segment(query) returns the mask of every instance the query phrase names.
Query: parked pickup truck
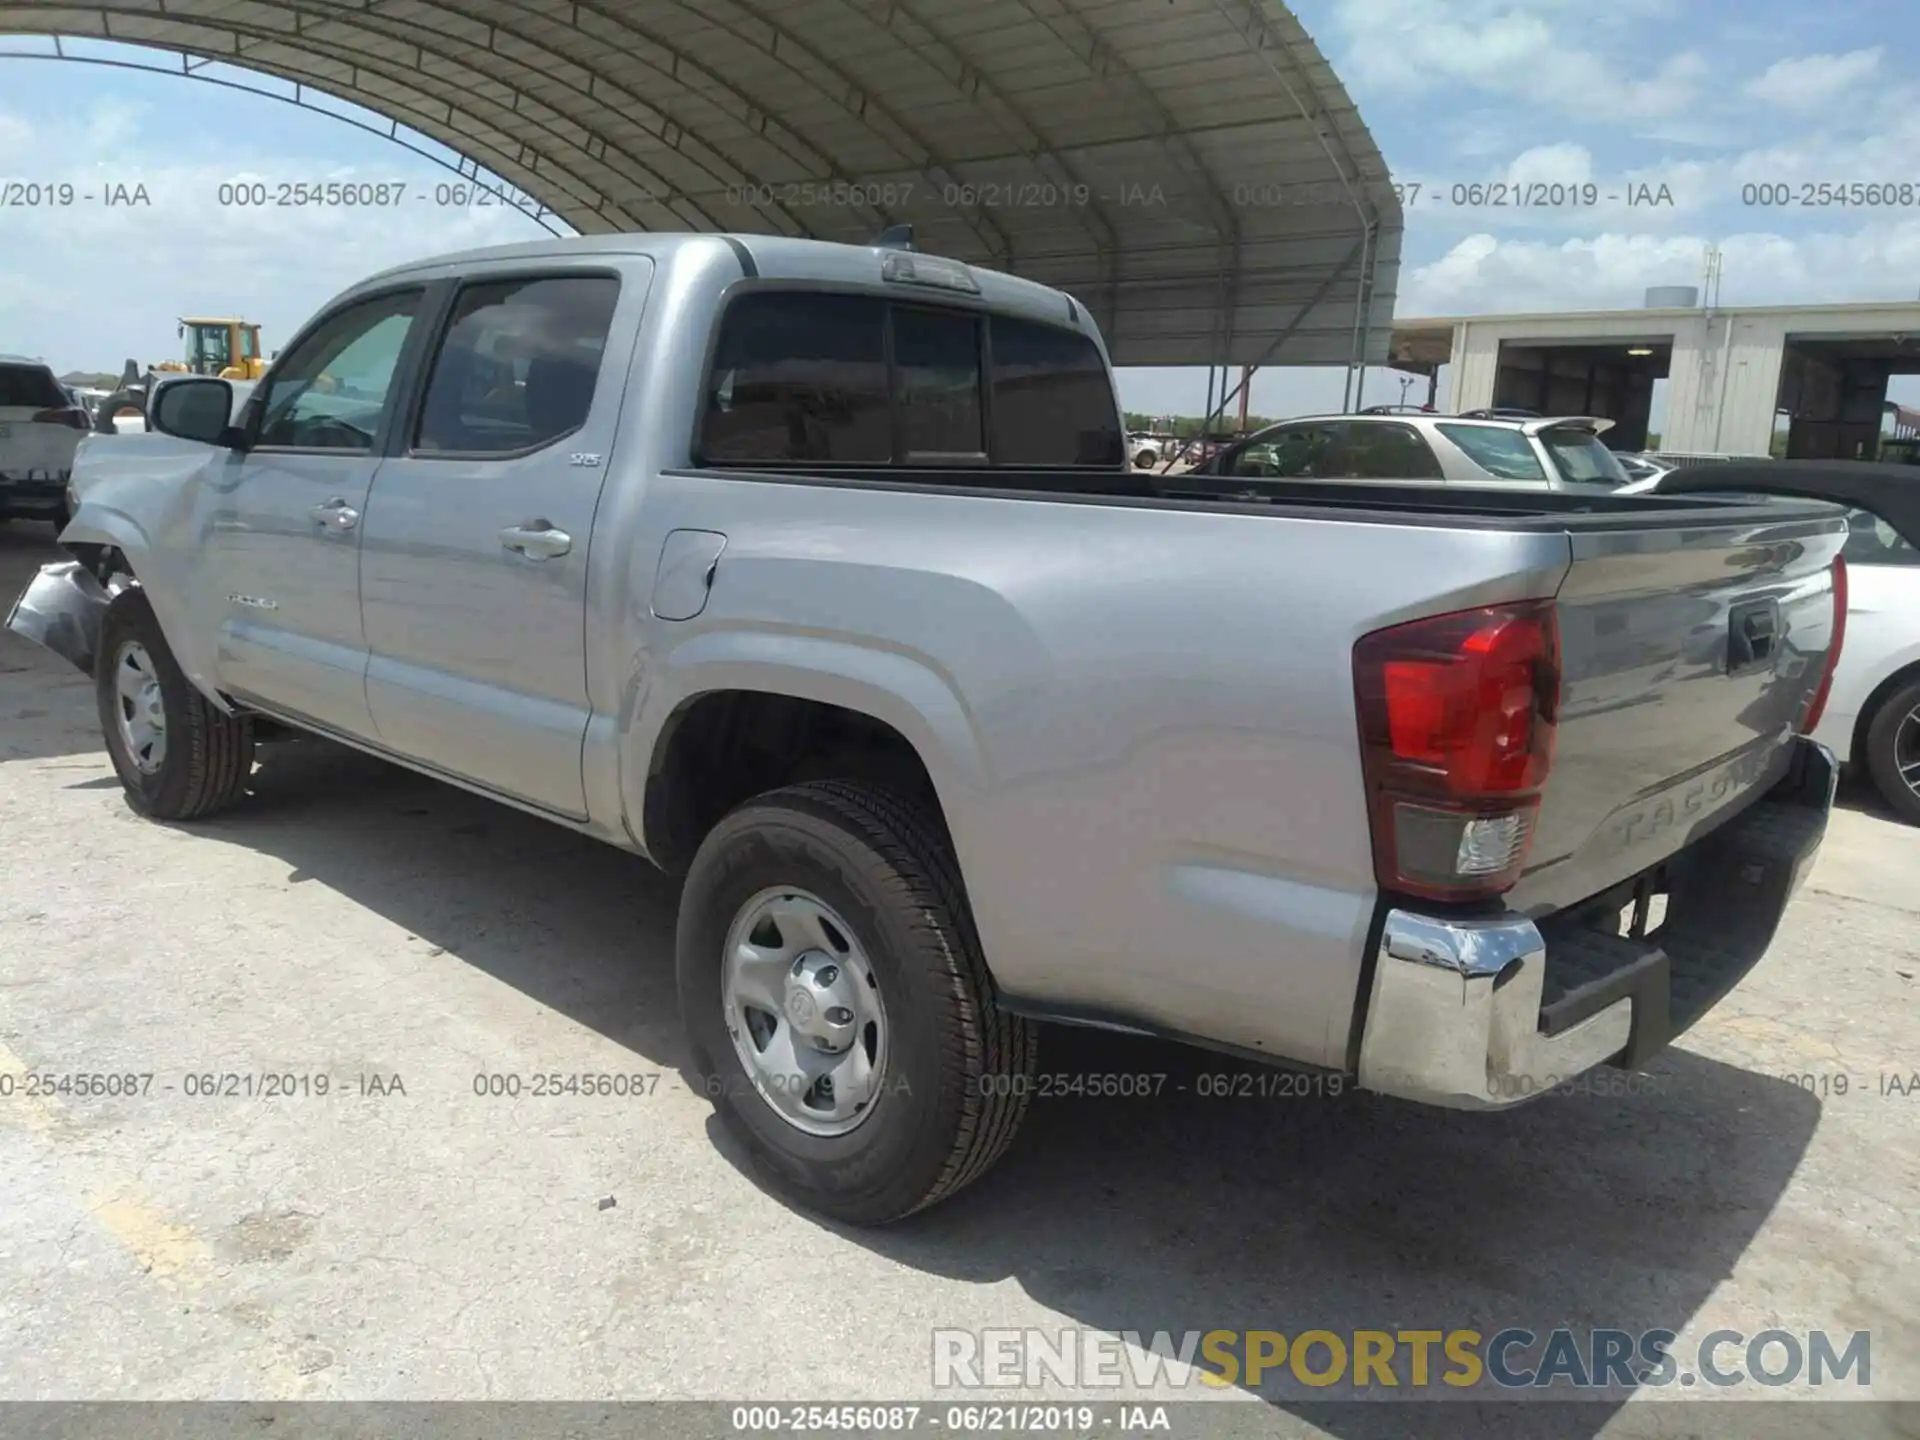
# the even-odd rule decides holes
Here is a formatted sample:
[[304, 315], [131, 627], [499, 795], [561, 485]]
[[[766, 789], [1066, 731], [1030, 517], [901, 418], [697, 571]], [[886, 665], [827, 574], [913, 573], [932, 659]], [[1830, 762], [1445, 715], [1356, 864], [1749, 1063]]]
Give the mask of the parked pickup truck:
[[243, 793], [260, 735], [292, 728], [334, 738], [631, 850], [684, 877], [676, 963], [693, 1080], [787, 1196], [855, 1223], [888, 1222], [958, 1191], [1007, 1148], [1032, 1090], [1039, 1019], [1175, 1037], [1440, 1106], [1499, 1108], [1603, 1064], [1640, 1067], [1757, 962], [1823, 837], [1836, 767], [1810, 740], [1838, 648], [1834, 599], [1844, 514], [1816, 501], [1594, 496], [1163, 475], [1133, 471], [1101, 337], [1066, 294], [917, 252], [765, 237], [615, 236], [488, 250], [384, 272], [332, 301], [282, 353], [234, 424], [222, 380], [168, 386], [145, 437], [85, 441], [65, 562], [41, 572], [8, 622], [94, 674], [107, 747], [133, 808], [163, 821], [208, 816]]

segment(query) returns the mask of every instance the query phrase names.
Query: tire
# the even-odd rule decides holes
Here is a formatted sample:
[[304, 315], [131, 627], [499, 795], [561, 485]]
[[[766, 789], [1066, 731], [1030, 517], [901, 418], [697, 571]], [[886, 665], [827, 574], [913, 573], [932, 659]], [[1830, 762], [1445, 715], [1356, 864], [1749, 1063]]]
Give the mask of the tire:
[[[221, 713], [188, 681], [175, 660], [143, 591], [136, 586], [121, 591], [110, 603], [103, 622], [95, 676], [96, 697], [108, 753], [134, 811], [158, 820], [192, 820], [225, 808], [243, 793], [255, 753], [250, 721]], [[144, 671], [156, 685], [145, 693], [157, 702], [163, 721], [157, 764], [153, 745], [134, 750], [121, 717], [141, 708], [125, 691]]]
[[95, 430], [108, 434], [118, 434], [113, 419], [116, 410], [127, 407], [138, 409], [143, 417], [145, 413], [146, 391], [137, 389], [123, 389], [110, 395], [100, 402], [95, 413]]
[[[981, 1176], [1005, 1151], [1024, 1115], [1036, 1053], [1034, 1028], [998, 1007], [955, 862], [941, 826], [901, 793], [835, 779], [795, 785], [750, 799], [721, 820], [703, 841], [691, 865], [680, 905], [676, 944], [680, 1006], [691, 1045], [693, 1079], [775, 1191], [804, 1207], [859, 1225], [882, 1225], [937, 1203]], [[849, 932], [844, 941], [864, 961], [884, 1012], [884, 1049], [874, 1096], [844, 1133], [810, 1134], [784, 1115], [753, 1078], [730, 1024], [723, 960], [730, 936], [760, 897], [790, 890], [821, 902]]]
[[1147, 450], [1141, 450], [1134, 458], [1135, 469], [1152, 469], [1158, 462], [1158, 455], [1154, 452]]
[[1867, 730], [1864, 746], [1868, 769], [1880, 794], [1897, 814], [1909, 824], [1920, 824], [1920, 772], [1910, 772], [1914, 777], [1911, 783], [1901, 775], [1901, 765], [1920, 765], [1920, 679], [1914, 679], [1893, 692], [1877, 708]]

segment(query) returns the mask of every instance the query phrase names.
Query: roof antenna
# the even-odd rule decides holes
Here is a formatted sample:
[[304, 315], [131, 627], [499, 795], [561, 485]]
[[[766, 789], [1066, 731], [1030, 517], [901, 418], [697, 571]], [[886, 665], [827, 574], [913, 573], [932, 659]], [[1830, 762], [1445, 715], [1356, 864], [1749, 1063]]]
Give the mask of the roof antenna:
[[893, 225], [884, 230], [873, 243], [875, 248], [882, 248], [915, 251], [913, 224], [908, 222]]

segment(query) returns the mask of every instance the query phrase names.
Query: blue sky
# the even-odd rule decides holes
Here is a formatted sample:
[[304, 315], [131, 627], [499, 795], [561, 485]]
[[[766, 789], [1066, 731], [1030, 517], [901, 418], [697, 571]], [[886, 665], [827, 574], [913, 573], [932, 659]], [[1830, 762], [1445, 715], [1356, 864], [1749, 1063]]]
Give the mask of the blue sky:
[[[1732, 305], [1920, 297], [1920, 202], [1896, 209], [1743, 205], [1743, 185], [1887, 181], [1920, 189], [1920, 82], [1902, 53], [1914, 0], [1850, 0], [1844, 5], [1712, 0], [1379, 0], [1300, 0], [1293, 6], [1358, 102], [1398, 181], [1423, 187], [1407, 216], [1397, 310], [1403, 316], [1633, 306], [1650, 283], [1696, 283], [1709, 239], [1725, 252], [1722, 300]], [[174, 316], [191, 311], [240, 312], [263, 322], [269, 346], [285, 339], [326, 296], [372, 270], [419, 255], [543, 233], [515, 211], [437, 205], [431, 192], [451, 174], [385, 140], [286, 104], [173, 77], [0, 57], [0, 178], [147, 187], [147, 206], [0, 212], [0, 349], [43, 355], [62, 370], [156, 360], [175, 353]], [[348, 178], [406, 181], [414, 203], [377, 212], [251, 212], [218, 205], [222, 182]], [[1594, 184], [1602, 194], [1666, 186], [1671, 205], [1538, 211], [1452, 206], [1453, 185], [1500, 179]], [[1284, 415], [1338, 404], [1339, 371], [1266, 371], [1255, 383], [1254, 410]], [[1204, 371], [1124, 371], [1122, 393], [1134, 409], [1200, 409]], [[1369, 399], [1399, 398], [1391, 375], [1369, 378]], [[10, 36], [0, 52], [49, 51], [47, 42]], [[127, 56], [120, 47], [81, 46], [81, 54]]]

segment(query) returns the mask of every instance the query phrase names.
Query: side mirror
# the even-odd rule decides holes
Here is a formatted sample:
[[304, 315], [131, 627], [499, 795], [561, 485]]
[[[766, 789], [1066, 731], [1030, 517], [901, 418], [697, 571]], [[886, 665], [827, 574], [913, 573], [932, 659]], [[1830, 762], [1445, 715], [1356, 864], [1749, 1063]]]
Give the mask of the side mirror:
[[231, 423], [233, 392], [229, 382], [215, 378], [198, 377], [173, 382], [160, 388], [150, 407], [150, 422], [153, 429], [174, 437], [212, 445], [229, 445], [228, 432], [234, 429]]

